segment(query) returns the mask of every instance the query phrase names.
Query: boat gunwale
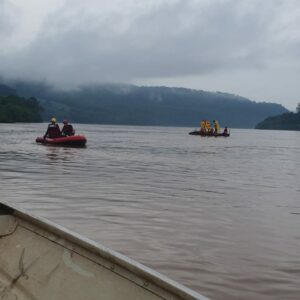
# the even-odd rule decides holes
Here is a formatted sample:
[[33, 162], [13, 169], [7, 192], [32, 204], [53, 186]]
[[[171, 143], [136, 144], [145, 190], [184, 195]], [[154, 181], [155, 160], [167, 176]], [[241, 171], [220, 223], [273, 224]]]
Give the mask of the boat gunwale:
[[[122, 254], [104, 246], [94, 241], [68, 229], [45, 218], [36, 216], [23, 209], [14, 207], [4, 202], [0, 202], [0, 210], [2, 209], [7, 211], [7, 213], [30, 223], [55, 235], [64, 239], [69, 242], [79, 246], [87, 251], [92, 253], [114, 263], [115, 264], [139, 277], [141, 277], [145, 280], [150, 282], [168, 292], [182, 299], [195, 300], [209, 300], [206, 297], [181, 284], [138, 262]], [[144, 288], [148, 288], [144, 286]]]

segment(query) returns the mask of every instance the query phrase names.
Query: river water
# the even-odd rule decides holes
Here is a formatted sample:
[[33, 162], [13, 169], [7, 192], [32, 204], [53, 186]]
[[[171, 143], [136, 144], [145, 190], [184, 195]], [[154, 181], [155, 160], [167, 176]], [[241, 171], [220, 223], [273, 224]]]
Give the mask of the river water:
[[64, 226], [132, 258], [213, 299], [300, 299], [300, 132], [241, 130], [232, 130], [230, 138], [208, 138], [188, 135], [190, 128], [87, 125], [76, 125], [77, 132], [87, 135], [88, 143], [85, 149], [44, 146], [35, 144], [35, 137], [44, 133], [47, 124], [18, 124], [8, 125], [0, 124], [1, 143], [0, 148], [0, 200], [16, 205]]

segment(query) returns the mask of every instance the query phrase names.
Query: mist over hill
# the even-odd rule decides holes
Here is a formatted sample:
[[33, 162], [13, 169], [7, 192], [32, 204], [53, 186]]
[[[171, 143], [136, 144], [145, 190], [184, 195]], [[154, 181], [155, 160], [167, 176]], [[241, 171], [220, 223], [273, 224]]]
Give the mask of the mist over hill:
[[16, 91], [14, 89], [7, 85], [3, 84], [0, 83], [0, 96], [4, 96], [15, 95], [16, 93]]
[[283, 106], [275, 103], [258, 103], [240, 96], [219, 92], [211, 92], [181, 88], [159, 87], [147, 87], [141, 86], [108, 84], [83, 86], [75, 90], [68, 91], [58, 90], [44, 83], [17, 81], [0, 85], [0, 93], [6, 88], [12, 92], [27, 97], [35, 96], [44, 108], [43, 118], [46, 122], [54, 115], [58, 120], [67, 119], [75, 123], [134, 125], [188, 126], [193, 127], [198, 127], [200, 119], [206, 119], [210, 120], [218, 119], [222, 126], [245, 128], [252, 128], [267, 117], [287, 112]]

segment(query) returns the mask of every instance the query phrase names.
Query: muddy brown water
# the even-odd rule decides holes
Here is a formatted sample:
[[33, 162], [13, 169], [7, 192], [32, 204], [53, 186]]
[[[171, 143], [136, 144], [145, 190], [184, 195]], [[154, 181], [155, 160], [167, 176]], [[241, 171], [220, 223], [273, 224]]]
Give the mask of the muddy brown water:
[[44, 132], [46, 124], [0, 124], [1, 143], [0, 148], [0, 199], [51, 220], [132, 258], [213, 299], [300, 299], [300, 132], [244, 130], [232, 129], [230, 138], [206, 138], [187, 135], [193, 128], [91, 125], [76, 125], [77, 132], [85, 134], [89, 142], [85, 149], [35, 145], [34, 138]]

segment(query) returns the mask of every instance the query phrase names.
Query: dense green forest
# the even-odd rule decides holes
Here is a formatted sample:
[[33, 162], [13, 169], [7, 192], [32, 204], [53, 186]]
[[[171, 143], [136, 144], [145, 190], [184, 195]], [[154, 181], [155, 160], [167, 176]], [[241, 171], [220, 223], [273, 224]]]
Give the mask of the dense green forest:
[[276, 116], [266, 118], [265, 120], [256, 125], [256, 129], [262, 129], [283, 130], [295, 130], [300, 131], [300, 103], [299, 103], [297, 108], [297, 112], [295, 113], [286, 113]]
[[120, 85], [106, 84], [82, 87], [72, 90], [66, 91], [54, 89], [46, 84], [33, 82], [25, 82], [19, 81], [9, 83], [9, 88], [13, 90], [18, 94], [28, 97], [35, 95], [44, 108], [43, 119], [47, 121], [53, 116], [60, 120], [67, 118], [72, 122], [102, 124], [138, 125], [184, 126], [198, 127], [200, 119], [218, 119], [221, 126], [244, 128], [253, 128], [259, 122], [269, 116], [277, 115], [288, 111], [281, 105], [273, 103], [258, 103], [240, 96], [219, 92], [211, 92], [181, 88], [157, 87], [141, 87], [130, 85]]
[[8, 96], [0, 96], [0, 123], [24, 122], [42, 122], [41, 109], [39, 103], [36, 99], [32, 97], [28, 99], [23, 98], [15, 95]]

